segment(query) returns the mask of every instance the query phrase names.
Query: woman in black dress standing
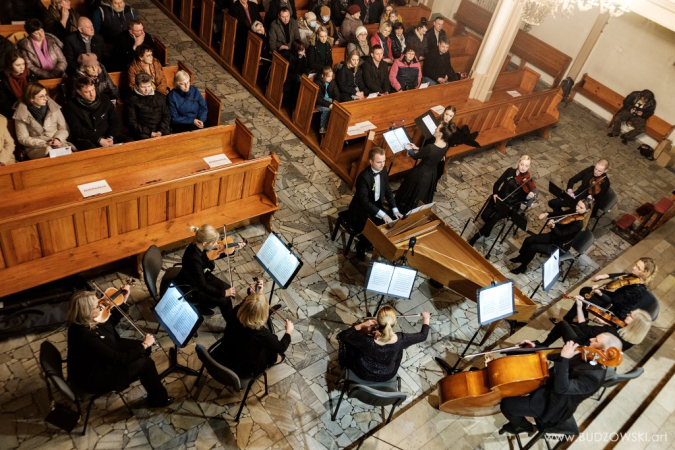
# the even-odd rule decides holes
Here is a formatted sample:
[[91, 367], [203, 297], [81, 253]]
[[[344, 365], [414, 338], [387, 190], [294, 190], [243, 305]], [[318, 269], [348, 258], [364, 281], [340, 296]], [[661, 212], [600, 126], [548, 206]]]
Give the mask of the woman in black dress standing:
[[442, 123], [436, 130], [434, 134], [435, 141], [424, 146], [421, 150], [415, 147], [409, 150], [409, 155], [415, 160], [420, 161], [405, 178], [397, 192], [395, 199], [398, 207], [401, 213], [405, 214], [412, 209], [418, 206], [419, 200], [426, 204], [432, 202], [438, 177], [438, 165], [444, 157], [452, 134], [448, 126]]

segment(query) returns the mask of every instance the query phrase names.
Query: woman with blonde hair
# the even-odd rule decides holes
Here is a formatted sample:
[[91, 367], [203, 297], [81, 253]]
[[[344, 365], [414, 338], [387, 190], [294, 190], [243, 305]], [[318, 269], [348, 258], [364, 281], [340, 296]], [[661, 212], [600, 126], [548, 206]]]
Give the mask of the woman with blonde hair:
[[[217, 277], [213, 272], [216, 268], [214, 261], [208, 259], [207, 252], [217, 246], [220, 235], [212, 225], [203, 225], [199, 227], [190, 226], [188, 230], [195, 233], [195, 241], [187, 246], [182, 258], [182, 268], [175, 280], [176, 285], [190, 286], [184, 289], [185, 292], [192, 291], [186, 297], [190, 302], [195, 304], [202, 315], [208, 316], [213, 314], [212, 308], [219, 307], [224, 318], [232, 309], [232, 302], [228, 297], [236, 296], [235, 289], [226, 282]], [[240, 242], [236, 249], [244, 248], [245, 243]]]
[[392, 50], [392, 42], [390, 36], [392, 29], [392, 25], [390, 21], [386, 21], [381, 23], [379, 27], [378, 32], [371, 36], [371, 48], [377, 45], [382, 46], [383, 50], [383, 60], [388, 64], [392, 64], [394, 60]]
[[363, 80], [363, 75], [360, 66], [360, 59], [359, 52], [355, 50], [348, 54], [346, 60], [341, 69], [336, 72], [336, 83], [340, 92], [340, 96], [339, 101], [344, 102], [363, 99], [368, 95], [367, 88]]
[[255, 289], [247, 296], [243, 302], [232, 310], [226, 318], [227, 325], [220, 345], [215, 348], [212, 354], [215, 360], [229, 368], [240, 376], [246, 376], [257, 375], [269, 367], [279, 364], [285, 360], [285, 352], [289, 347], [294, 326], [290, 320], [286, 320], [285, 327], [285, 333], [280, 340], [267, 326], [271, 309], [268, 301], [263, 292], [263, 281], [257, 281]]
[[347, 367], [363, 380], [377, 382], [390, 380], [395, 376], [401, 363], [404, 349], [427, 339], [430, 329], [429, 325], [430, 313], [426, 312], [421, 313], [424, 320], [421, 331], [417, 333], [410, 333], [394, 332], [393, 328], [398, 323], [395, 309], [388, 305], [381, 308], [377, 314], [377, 319], [371, 319], [342, 331], [338, 336], [338, 340], [347, 346]]
[[[157, 372], [155, 364], [150, 356], [151, 346], [156, 343], [152, 334], [146, 334], [143, 341], [121, 338], [115, 328], [122, 318], [121, 314], [114, 308], [108, 316], [102, 315], [103, 308], [93, 292], [80, 291], [74, 294], [70, 301], [67, 315], [68, 337], [68, 354], [67, 359], [68, 379], [86, 392], [94, 394], [104, 393], [114, 390], [123, 391], [135, 380], [139, 378], [147, 393], [148, 404], [152, 407], [164, 407], [172, 403], [174, 397], [169, 397]], [[130, 286], [126, 285], [121, 290], [125, 303], [129, 297]]]

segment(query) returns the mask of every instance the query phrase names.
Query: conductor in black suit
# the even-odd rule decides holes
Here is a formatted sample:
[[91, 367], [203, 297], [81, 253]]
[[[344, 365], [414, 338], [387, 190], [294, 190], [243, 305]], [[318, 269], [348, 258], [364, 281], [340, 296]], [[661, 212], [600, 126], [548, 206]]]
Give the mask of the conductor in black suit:
[[[396, 218], [403, 217], [396, 206], [394, 197], [389, 184], [387, 172], [384, 168], [386, 159], [385, 152], [381, 147], [373, 147], [369, 153], [370, 166], [360, 173], [356, 182], [356, 192], [349, 206], [348, 213], [351, 226], [356, 233], [362, 232], [368, 219], [371, 219], [376, 225], [392, 222], [392, 215]], [[361, 235], [356, 246], [358, 256], [362, 261], [365, 257], [365, 250], [371, 246], [368, 240]], [[390, 215], [384, 209], [384, 198], [391, 209]]]

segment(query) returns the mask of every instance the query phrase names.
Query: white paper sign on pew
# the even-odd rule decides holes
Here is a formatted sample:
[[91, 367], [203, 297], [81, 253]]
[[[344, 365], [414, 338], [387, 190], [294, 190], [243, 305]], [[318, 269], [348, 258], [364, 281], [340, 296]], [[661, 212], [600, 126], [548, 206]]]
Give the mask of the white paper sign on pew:
[[111, 188], [108, 184], [106, 180], [99, 180], [94, 182], [88, 183], [82, 185], [78, 185], [78, 188], [81, 192], [84, 198], [85, 198], [105, 193], [112, 192]]
[[208, 164], [210, 168], [214, 168], [229, 164], [231, 164], [231, 160], [223, 153], [215, 155], [202, 158]]

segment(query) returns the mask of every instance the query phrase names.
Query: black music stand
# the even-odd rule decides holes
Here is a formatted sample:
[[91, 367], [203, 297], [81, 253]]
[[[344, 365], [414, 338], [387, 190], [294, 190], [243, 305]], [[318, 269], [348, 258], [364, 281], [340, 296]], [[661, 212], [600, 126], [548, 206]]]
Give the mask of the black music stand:
[[[370, 265], [366, 277], [364, 289], [366, 291], [377, 293], [381, 295], [374, 312], [376, 314], [386, 296], [409, 300], [412, 292], [417, 275], [418, 270], [402, 265], [397, 265], [384, 262], [373, 261]], [[366, 295], [365, 306], [366, 317], [372, 317], [368, 308], [368, 300]]]
[[[473, 222], [475, 223], [483, 212], [487, 206], [492, 197], [492, 194], [488, 196], [488, 197], [479, 211], [475, 217], [473, 217]], [[460, 234], [460, 238], [461, 237], [468, 226], [468, 225], [472, 220], [472, 218], [468, 218]]]
[[573, 207], [575, 204], [575, 197], [570, 196], [568, 193], [554, 183], [549, 180], [549, 184], [548, 188], [550, 193], [556, 198], [561, 199], [565, 207]]

